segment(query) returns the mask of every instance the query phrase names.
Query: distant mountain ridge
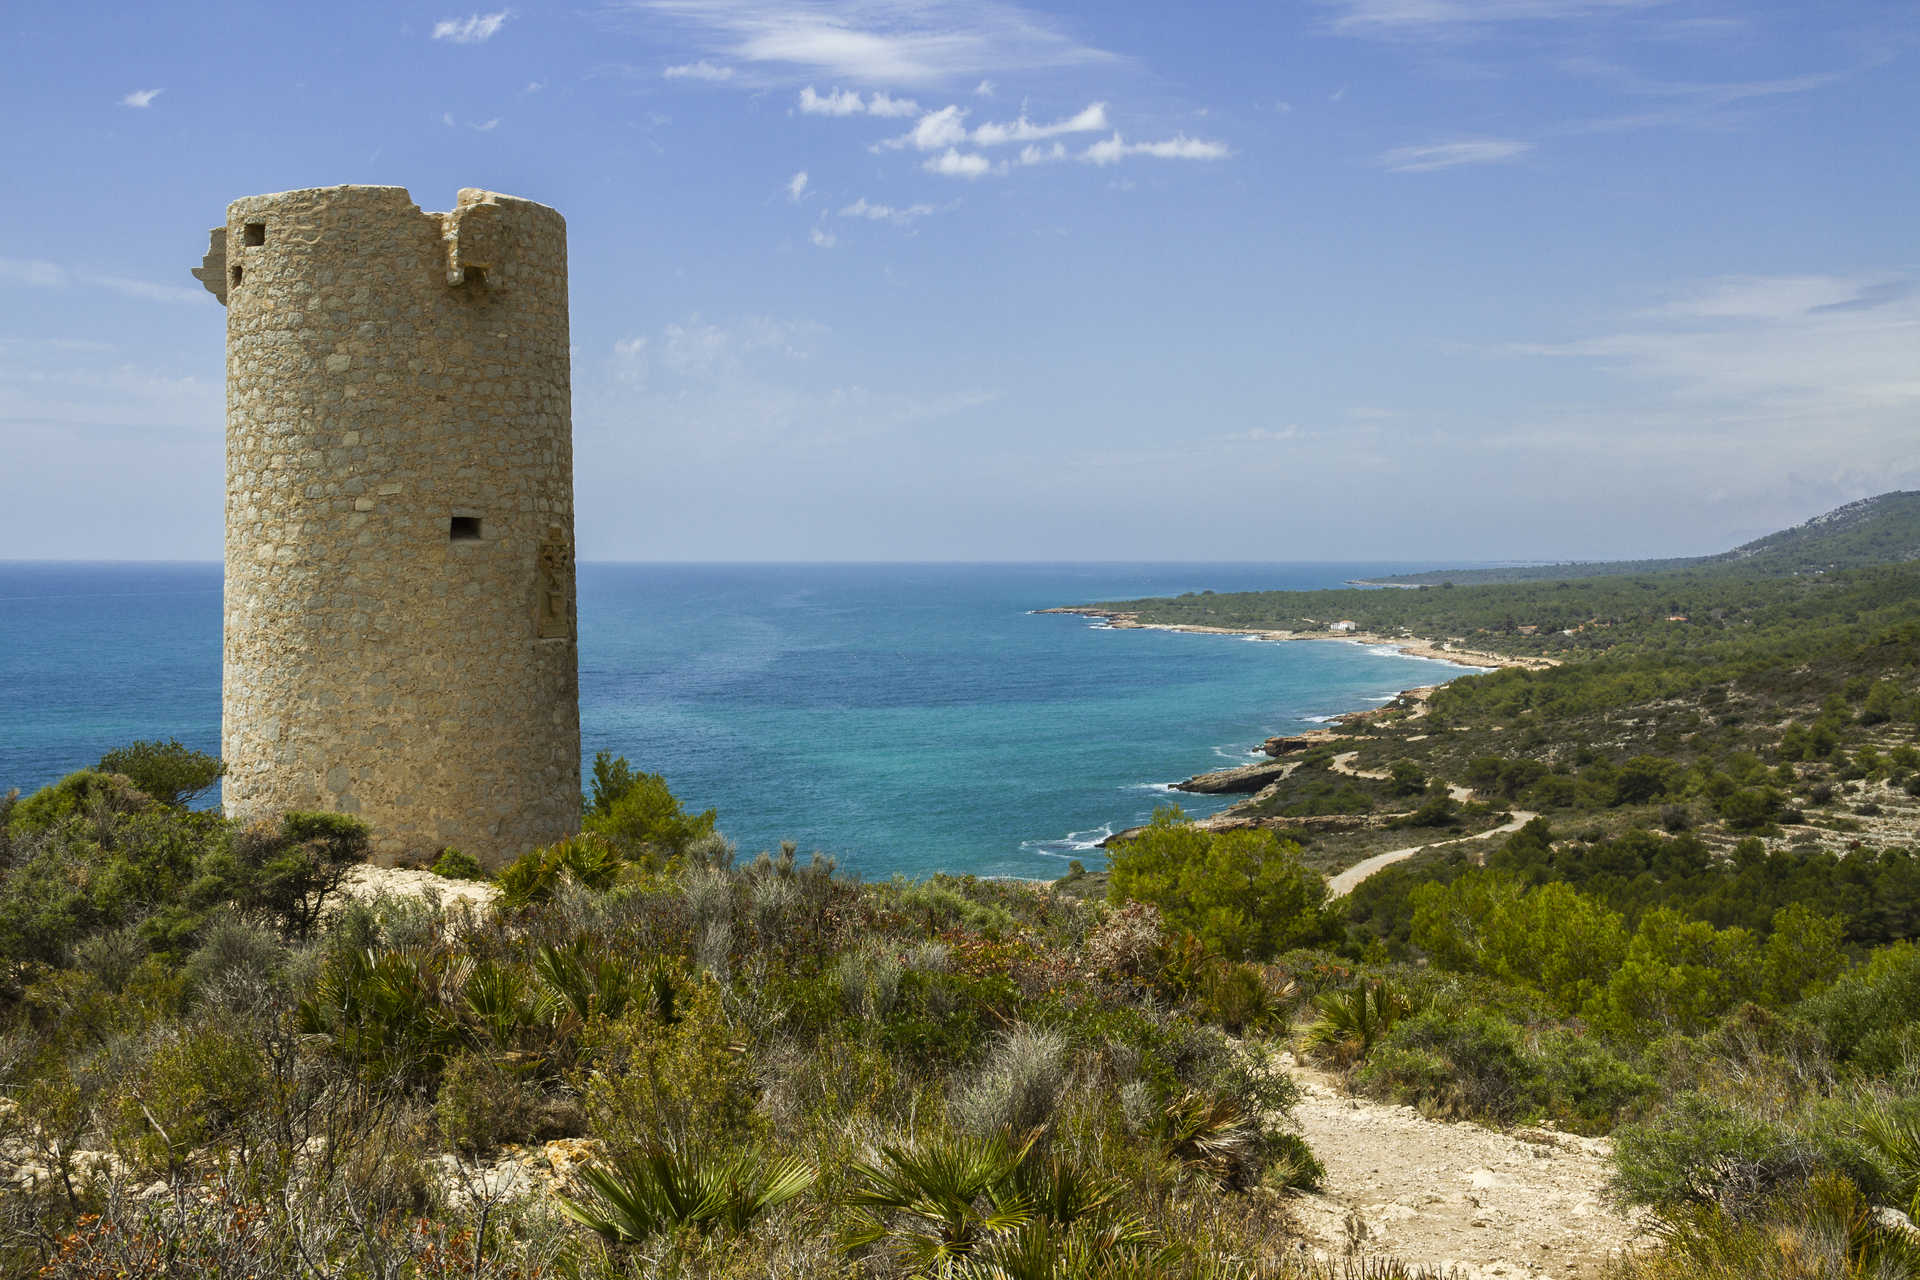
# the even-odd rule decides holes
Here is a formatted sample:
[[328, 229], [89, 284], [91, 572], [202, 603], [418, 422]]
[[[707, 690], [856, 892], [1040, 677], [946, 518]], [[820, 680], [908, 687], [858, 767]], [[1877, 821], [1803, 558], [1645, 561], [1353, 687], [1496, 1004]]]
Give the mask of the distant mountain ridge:
[[1894, 491], [1848, 503], [1795, 526], [1769, 534], [1722, 553], [1698, 557], [1605, 562], [1587, 562], [1431, 572], [1362, 580], [1365, 585], [1427, 585], [1449, 582], [1460, 585], [1551, 580], [1729, 567], [1771, 576], [1832, 571], [1920, 559], [1920, 491]]

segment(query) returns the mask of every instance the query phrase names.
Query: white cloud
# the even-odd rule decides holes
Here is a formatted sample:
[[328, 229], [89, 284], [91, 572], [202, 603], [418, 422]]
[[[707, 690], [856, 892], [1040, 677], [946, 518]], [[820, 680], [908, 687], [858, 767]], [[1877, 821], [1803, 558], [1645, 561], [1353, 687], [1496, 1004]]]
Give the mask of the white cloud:
[[647, 336], [641, 335], [615, 341], [613, 350], [612, 373], [616, 381], [632, 385], [645, 386], [650, 372], [649, 351], [649, 340]]
[[1333, 30], [1352, 35], [1391, 38], [1416, 35], [1469, 31], [1502, 23], [1567, 21], [1609, 16], [1660, 6], [1668, 0], [1322, 0], [1335, 14], [1332, 21]]
[[[1636, 324], [1599, 336], [1568, 342], [1513, 344], [1507, 354], [1585, 363], [1622, 376], [1621, 403], [1610, 406], [1583, 441], [1554, 432], [1552, 446], [1587, 452], [1617, 451], [1642, 463], [1687, 457], [1698, 464], [1689, 474], [1711, 474], [1728, 483], [1776, 483], [1780, 475], [1827, 473], [1843, 465], [1861, 473], [1863, 483], [1892, 487], [1887, 481], [1920, 468], [1912, 425], [1920, 413], [1920, 287], [1902, 276], [1780, 276], [1727, 278], [1700, 282], [1676, 299], [1640, 313]], [[1547, 444], [1522, 432], [1511, 440], [1515, 448]]]
[[526, 94], [531, 94], [539, 92], [544, 89], [546, 83], [536, 80], [528, 82], [523, 91]]
[[430, 38], [460, 44], [484, 43], [498, 33], [510, 16], [510, 11], [503, 10], [492, 14], [475, 14], [463, 19], [445, 19], [435, 23]]
[[1167, 159], [1219, 160], [1229, 157], [1232, 153], [1225, 144], [1216, 141], [1192, 138], [1182, 134], [1170, 139], [1151, 142], [1127, 143], [1120, 133], [1116, 132], [1109, 138], [1092, 144], [1081, 153], [1081, 160], [1100, 166], [1115, 164], [1129, 156], [1138, 155]]
[[920, 112], [919, 104], [912, 99], [892, 97], [882, 89], [872, 94], [867, 103], [867, 113], [877, 117], [896, 118], [910, 116]]
[[918, 103], [910, 99], [893, 97], [884, 90], [876, 91], [865, 100], [857, 91], [835, 88], [825, 95], [820, 94], [809, 84], [799, 92], [798, 105], [802, 114], [842, 117], [864, 114], [885, 118], [894, 118], [915, 115], [920, 109]]
[[995, 96], [996, 86], [991, 79], [983, 79], [974, 87], [973, 94], [978, 97], [991, 98]]
[[1393, 148], [1381, 154], [1378, 163], [1393, 172], [1430, 172], [1463, 165], [1498, 163], [1515, 158], [1532, 150], [1532, 143], [1507, 139], [1480, 139], [1428, 145]]
[[809, 177], [806, 171], [802, 170], [795, 173], [786, 184], [788, 198], [793, 201], [799, 201], [804, 197], [809, 185]]
[[909, 132], [876, 144], [874, 150], [910, 148], [923, 151], [935, 151], [967, 144], [986, 147], [1041, 140], [1069, 134], [1105, 130], [1109, 125], [1106, 102], [1094, 102], [1076, 114], [1050, 123], [1036, 124], [1023, 115], [1011, 122], [989, 122], [969, 129], [965, 122], [969, 110], [954, 104], [925, 114]]
[[153, 102], [165, 90], [156, 88], [137, 90], [127, 94], [119, 101], [125, 106], [140, 109], [149, 108]]
[[1064, 144], [1057, 141], [1044, 148], [1034, 143], [1024, 147], [1019, 154], [1019, 163], [1024, 166], [1031, 166], [1067, 160], [1068, 153]]
[[963, 153], [951, 147], [942, 154], [928, 159], [921, 166], [928, 172], [971, 180], [984, 176], [992, 170], [992, 164], [986, 157], [977, 153]]
[[792, 359], [804, 359], [808, 354], [807, 339], [822, 330], [822, 326], [806, 322], [787, 321], [767, 316], [747, 316], [728, 324], [709, 323], [696, 314], [684, 322], [665, 325], [657, 348], [660, 365], [670, 372], [690, 379], [709, 379], [732, 375], [741, 370], [750, 357], [762, 352], [776, 352]]
[[997, 0], [790, 0], [625, 0], [625, 7], [672, 19], [696, 31], [712, 54], [734, 61], [876, 85], [934, 85], [1016, 70], [1050, 69], [1119, 61], [1114, 55], [1080, 43], [1048, 16]]
[[818, 248], [832, 248], [837, 242], [837, 238], [834, 234], [816, 226], [810, 230], [810, 242]]
[[1302, 430], [1296, 423], [1280, 428], [1254, 427], [1244, 431], [1225, 435], [1222, 439], [1232, 442], [1284, 442], [1299, 439], [1303, 434]]
[[723, 82], [732, 79], [736, 70], [730, 66], [718, 65], [702, 59], [692, 63], [666, 66], [661, 73], [666, 79], [687, 79], [714, 82]]
[[823, 96], [817, 93], [812, 85], [808, 85], [800, 91], [798, 101], [802, 114], [843, 117], [863, 113], [864, 103], [858, 92], [834, 90]]
[[70, 283], [68, 273], [57, 264], [43, 260], [27, 260], [7, 258], [0, 258], [0, 282], [37, 287], [63, 287]]
[[1105, 130], [1109, 125], [1105, 102], [1094, 102], [1075, 115], [1049, 124], [1034, 124], [1023, 114], [1013, 122], [1001, 124], [984, 124], [973, 130], [972, 141], [977, 145], [986, 146], [1042, 140], [1062, 135]]
[[887, 221], [902, 225], [910, 224], [913, 220], [936, 212], [935, 206], [921, 203], [903, 207], [896, 207], [868, 202], [864, 196], [840, 209], [839, 215], [845, 217], [862, 218], [875, 221]]
[[484, 122], [476, 123], [470, 123], [468, 127], [479, 132], [490, 132], [497, 128], [501, 122], [499, 118], [493, 118]]
[[54, 262], [36, 259], [0, 258], [0, 285], [62, 289], [74, 286], [104, 289], [130, 298], [173, 303], [198, 303], [211, 300], [211, 296], [198, 286], [177, 286], [119, 276], [72, 270]]

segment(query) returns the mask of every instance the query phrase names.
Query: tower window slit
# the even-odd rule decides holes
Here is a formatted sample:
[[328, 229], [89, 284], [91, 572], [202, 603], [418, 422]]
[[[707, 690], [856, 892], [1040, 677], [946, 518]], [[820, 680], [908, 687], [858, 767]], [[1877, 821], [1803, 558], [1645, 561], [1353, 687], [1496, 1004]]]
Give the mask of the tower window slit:
[[451, 541], [476, 540], [481, 537], [481, 517], [455, 515], [450, 518], [449, 537]]

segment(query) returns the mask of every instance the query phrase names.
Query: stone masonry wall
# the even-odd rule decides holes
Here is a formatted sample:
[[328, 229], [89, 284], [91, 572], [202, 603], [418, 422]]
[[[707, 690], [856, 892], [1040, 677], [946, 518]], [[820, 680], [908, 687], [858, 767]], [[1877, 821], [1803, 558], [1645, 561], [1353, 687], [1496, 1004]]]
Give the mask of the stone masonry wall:
[[492, 867], [578, 829], [580, 780], [565, 221], [550, 207], [487, 192], [463, 189], [452, 213], [423, 213], [402, 188], [345, 186], [249, 197], [233, 202], [198, 277], [228, 305], [228, 390], [223, 748], [227, 813], [243, 819], [313, 808], [354, 812], [368, 821], [383, 862], [459, 847]]

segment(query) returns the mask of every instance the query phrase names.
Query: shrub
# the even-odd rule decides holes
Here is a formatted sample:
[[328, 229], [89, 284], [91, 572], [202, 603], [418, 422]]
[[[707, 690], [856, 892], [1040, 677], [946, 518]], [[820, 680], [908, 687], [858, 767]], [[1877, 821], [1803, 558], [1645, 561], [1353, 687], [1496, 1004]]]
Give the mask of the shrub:
[[194, 894], [203, 901], [232, 900], [242, 911], [265, 916], [291, 938], [305, 938], [317, 923], [323, 904], [344, 882], [352, 866], [365, 860], [370, 842], [366, 824], [353, 815], [327, 812], [288, 812], [277, 825], [260, 821], [233, 834], [227, 848], [204, 859]]
[[517, 908], [550, 900], [562, 884], [570, 882], [595, 891], [602, 891], [611, 886], [620, 872], [621, 856], [604, 836], [582, 834], [524, 854], [499, 872], [495, 879], [505, 906]]
[[464, 880], [482, 880], [486, 873], [476, 857], [449, 846], [442, 851], [430, 868], [433, 873], [446, 878]]
[[1628, 1202], [1667, 1210], [1688, 1205], [1711, 1206], [1736, 1216], [1751, 1213], [1764, 1199], [1805, 1179], [1813, 1168], [1815, 1152], [1799, 1137], [1747, 1110], [1699, 1092], [1687, 1092], [1646, 1121], [1622, 1127], [1615, 1132], [1616, 1192]]
[[102, 757], [97, 767], [101, 772], [125, 776], [142, 792], [161, 804], [171, 807], [185, 807], [212, 787], [225, 774], [225, 766], [218, 758], [186, 747], [177, 740], [140, 741], [110, 752]]
[[1122, 976], [1148, 985], [1157, 979], [1164, 957], [1165, 934], [1160, 910], [1149, 902], [1130, 902], [1111, 912], [1087, 934], [1086, 949], [1089, 961], [1098, 972]]
[[1660, 1082], [1639, 1070], [1591, 1036], [1564, 1029], [1553, 1029], [1541, 1035], [1532, 1049], [1539, 1074], [1539, 1102], [1553, 1120], [1568, 1129], [1587, 1135], [1609, 1132], [1623, 1118], [1633, 1115], [1662, 1095]]
[[956, 1093], [950, 1107], [957, 1127], [980, 1136], [1001, 1132], [1017, 1138], [1051, 1129], [1068, 1083], [1068, 1040], [1059, 1030], [1020, 1026], [1000, 1035], [976, 1076]]
[[688, 815], [660, 775], [634, 771], [624, 757], [614, 759], [605, 751], [597, 753], [592, 768], [592, 792], [587, 802], [583, 829], [613, 839], [633, 860], [663, 862], [682, 856], [696, 840], [715, 834], [716, 813], [711, 809], [697, 815]]
[[1260, 829], [1212, 833], [1189, 824], [1176, 806], [1158, 809], [1147, 829], [1113, 850], [1110, 859], [1110, 896], [1116, 904], [1132, 899], [1157, 905], [1170, 926], [1194, 932], [1211, 948], [1231, 958], [1265, 958], [1288, 948], [1315, 943], [1329, 937], [1334, 922], [1326, 909], [1325, 879], [1299, 862], [1299, 846]]
[[464, 1152], [479, 1154], [490, 1151], [504, 1143], [531, 1139], [538, 1127], [538, 1106], [524, 1082], [508, 1064], [478, 1053], [464, 1053], [452, 1059], [444, 1070], [434, 1109], [436, 1127], [449, 1146]]
[[1920, 1020], [1920, 948], [1908, 941], [1877, 949], [1865, 964], [1839, 977], [1828, 989], [1804, 1001], [1799, 1013], [1823, 1033], [1837, 1059], [1870, 1074], [1889, 1075], [1902, 1066], [1920, 1038], [1914, 1024]]
[[1409, 1009], [1406, 999], [1383, 979], [1356, 984], [1343, 992], [1329, 992], [1316, 998], [1315, 1007], [1319, 1016], [1307, 1031], [1306, 1042], [1308, 1050], [1344, 1068], [1364, 1060], [1378, 1042]]
[[1254, 964], [1229, 962], [1215, 966], [1203, 981], [1196, 1007], [1198, 1016], [1235, 1034], [1254, 1028], [1270, 1027], [1281, 1023], [1288, 1015], [1288, 1004], [1294, 989], [1291, 984], [1272, 980], [1264, 968]]
[[1318, 1191], [1323, 1183], [1325, 1169], [1304, 1138], [1295, 1133], [1281, 1132], [1269, 1136], [1269, 1163], [1267, 1177], [1268, 1184], [1284, 1190]]
[[578, 1173], [590, 1195], [579, 1199], [563, 1196], [558, 1199], [561, 1210], [614, 1245], [636, 1245], [679, 1230], [705, 1234], [718, 1226], [745, 1233], [760, 1215], [799, 1196], [816, 1180], [817, 1172], [800, 1160], [751, 1151], [724, 1158], [696, 1142], [657, 1142], [605, 1165], [590, 1165]]
[[[1377, 1053], [1360, 1072], [1360, 1082], [1403, 1100], [1419, 1102], [1443, 1113], [1509, 1122], [1533, 1109], [1539, 1094], [1538, 1065], [1527, 1057], [1519, 1027], [1481, 1009], [1449, 1014], [1433, 1008], [1394, 1024]], [[1437, 1061], [1444, 1069], [1436, 1074], [1431, 1067]], [[1389, 1048], [1400, 1052], [1386, 1058]]]

